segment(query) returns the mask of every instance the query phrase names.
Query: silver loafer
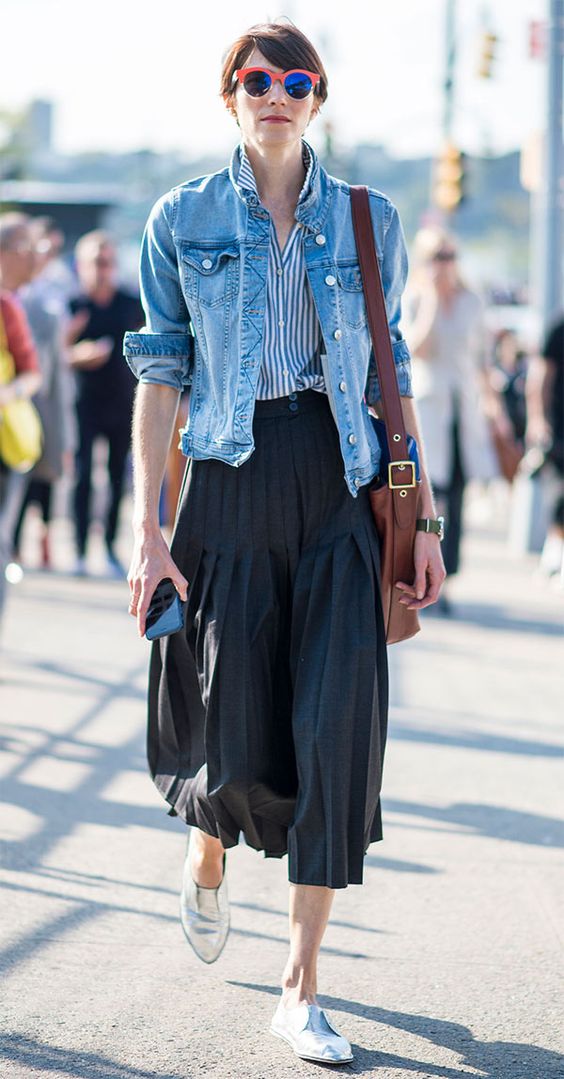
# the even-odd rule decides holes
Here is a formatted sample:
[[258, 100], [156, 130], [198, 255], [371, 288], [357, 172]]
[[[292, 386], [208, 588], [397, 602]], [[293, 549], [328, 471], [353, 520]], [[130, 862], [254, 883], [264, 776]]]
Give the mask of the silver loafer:
[[230, 924], [230, 916], [226, 877], [226, 855], [223, 856], [223, 876], [220, 885], [214, 888], [200, 886], [193, 880], [190, 862], [190, 843], [189, 841], [184, 866], [182, 888], [180, 900], [180, 914], [181, 922], [186, 938], [200, 959], [209, 964], [217, 960], [223, 949], [227, 940]]
[[334, 1029], [328, 1020], [324, 1010], [317, 1005], [304, 1003], [294, 1008], [287, 1008], [280, 1002], [272, 1020], [270, 1029], [272, 1033], [288, 1042], [300, 1058], [310, 1060], [336, 1064], [350, 1062], [354, 1059], [350, 1043]]

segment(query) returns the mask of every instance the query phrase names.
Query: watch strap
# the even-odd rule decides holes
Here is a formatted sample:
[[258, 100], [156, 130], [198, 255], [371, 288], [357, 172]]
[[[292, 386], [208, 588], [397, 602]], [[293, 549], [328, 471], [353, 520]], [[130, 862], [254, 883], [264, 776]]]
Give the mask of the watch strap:
[[444, 522], [443, 518], [434, 519], [428, 518], [418, 518], [416, 521], [416, 531], [431, 532], [437, 534], [442, 539], [444, 528]]

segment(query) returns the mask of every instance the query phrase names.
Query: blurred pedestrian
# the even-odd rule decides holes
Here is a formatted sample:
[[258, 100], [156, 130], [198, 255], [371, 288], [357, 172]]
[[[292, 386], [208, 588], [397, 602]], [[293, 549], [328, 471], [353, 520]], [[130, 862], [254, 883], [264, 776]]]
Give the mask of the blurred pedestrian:
[[541, 569], [549, 575], [564, 574], [564, 317], [560, 316], [548, 330], [540, 355], [533, 357], [528, 370], [526, 389], [527, 412], [526, 442], [528, 450], [536, 451], [556, 478], [556, 495], [550, 513], [551, 519], [541, 558]]
[[513, 436], [520, 445], [524, 445], [527, 416], [525, 389], [527, 373], [527, 354], [520, 345], [518, 337], [514, 330], [507, 328], [497, 334], [494, 344], [493, 360], [490, 371], [490, 381], [496, 393], [500, 394], [506, 414], [511, 424]]
[[[155, 783], [172, 810], [192, 826], [184, 866], [180, 913], [185, 934], [200, 959], [211, 964], [222, 951], [229, 929], [225, 848], [236, 848], [241, 832], [249, 845], [273, 858], [288, 854], [290, 947], [271, 1030], [304, 1058], [333, 1063], [352, 1060], [350, 1043], [332, 1027], [316, 999], [318, 955], [336, 889], [362, 883], [365, 850], [382, 837], [380, 792], [387, 719], [387, 655], [379, 585], [379, 546], [367, 487], [378, 471], [381, 450], [365, 402], [377, 406], [379, 393], [359, 276], [348, 184], [329, 175], [303, 135], [328, 95], [325, 69], [313, 45], [293, 24], [281, 21], [252, 28], [235, 41], [224, 58], [220, 92], [241, 133], [228, 168], [176, 188], [157, 201], [146, 226], [141, 257], [141, 277], [148, 330], [126, 336], [125, 354], [140, 379], [134, 422], [135, 545], [130, 569], [131, 611], [142, 635], [152, 594], [162, 578], [170, 578], [187, 604], [185, 628], [152, 646], [149, 693], [149, 763]], [[411, 397], [409, 352], [399, 327], [407, 261], [399, 215], [387, 196], [369, 191], [374, 241], [380, 255], [392, 346], [406, 427], [418, 438], [417, 418]], [[431, 490], [422, 465], [421, 511], [425, 516], [415, 544], [416, 584], [406, 586], [401, 602], [415, 610], [435, 602], [444, 575]], [[180, 440], [189, 458], [170, 551], [158, 526], [159, 495], [181, 390], [191, 385], [189, 415]]]
[[527, 355], [519, 346], [517, 335], [512, 329], [502, 329], [495, 338], [491, 365], [489, 369], [489, 381], [497, 406], [496, 414], [490, 418], [490, 429], [500, 471], [504, 478], [511, 483], [515, 478], [525, 451], [526, 406], [525, 389], [527, 366]]
[[34, 295], [38, 295], [49, 308], [62, 316], [67, 316], [69, 302], [77, 294], [77, 281], [70, 264], [70, 260], [64, 256], [65, 238], [63, 231], [55, 219], [46, 215], [33, 217], [33, 228], [37, 238], [36, 253], [42, 264], [33, 284]]
[[70, 361], [76, 374], [76, 409], [78, 445], [75, 459], [76, 479], [73, 501], [77, 557], [75, 572], [81, 575], [87, 571], [86, 556], [88, 535], [91, 518], [92, 458], [95, 440], [102, 436], [108, 444], [109, 499], [105, 522], [105, 540], [108, 571], [117, 576], [126, 576], [114, 548], [130, 443], [135, 378], [123, 362], [122, 343], [125, 330], [140, 327], [145, 319], [139, 300], [117, 285], [117, 258], [114, 244], [106, 232], [94, 231], [83, 236], [76, 246], [76, 264], [82, 292], [70, 302], [71, 319], [67, 339], [70, 349]]
[[43, 275], [52, 258], [58, 253], [58, 238], [55, 248], [51, 246], [52, 226], [43, 219], [29, 219], [29, 228], [33, 238], [35, 254], [32, 281], [20, 289], [19, 296], [27, 316], [38, 356], [42, 379], [41, 387], [34, 399], [43, 427], [43, 452], [40, 460], [26, 477], [26, 491], [14, 534], [14, 559], [20, 560], [20, 546], [22, 531], [28, 507], [33, 504], [40, 508], [43, 528], [40, 540], [42, 566], [49, 569], [52, 565], [49, 527], [52, 511], [53, 485], [63, 475], [64, 465], [70, 470], [70, 454], [72, 442], [69, 389], [70, 378], [63, 341], [63, 326], [64, 310], [60, 300], [51, 287], [45, 287]]
[[[18, 397], [31, 398], [37, 391], [41, 382], [37, 357], [24, 311], [13, 294], [25, 278], [25, 268], [32, 258], [32, 239], [27, 233], [25, 224], [13, 220], [0, 216], [0, 348], [6, 348], [13, 358], [16, 374], [12, 381], [0, 386], [0, 423], [2, 407]], [[25, 490], [25, 475], [10, 469], [0, 459], [0, 619], [4, 608], [6, 593], [6, 572], [11, 556], [14, 530]]]
[[[459, 572], [464, 492], [468, 480], [489, 480], [498, 473], [486, 411], [496, 409], [486, 370], [486, 334], [482, 301], [465, 283], [460, 273], [457, 244], [453, 236], [442, 228], [432, 226], [419, 230], [414, 243], [415, 264], [405, 305], [405, 332], [412, 354], [413, 385], [419, 413], [429, 473], [439, 512], [445, 516], [445, 536], [443, 554], [447, 576]], [[443, 588], [437, 607], [446, 614], [451, 608]]]

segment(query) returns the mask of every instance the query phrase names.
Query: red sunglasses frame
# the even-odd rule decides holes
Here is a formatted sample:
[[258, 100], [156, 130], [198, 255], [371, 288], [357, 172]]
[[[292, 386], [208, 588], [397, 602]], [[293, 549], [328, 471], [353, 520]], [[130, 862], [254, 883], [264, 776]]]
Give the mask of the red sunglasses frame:
[[[320, 81], [321, 77], [318, 73], [314, 73], [302, 68], [293, 69], [280, 73], [276, 73], [262, 66], [253, 66], [242, 69], [237, 69], [234, 73], [233, 78], [238, 80], [245, 90], [244, 84], [244, 80], [247, 74], [254, 72], [264, 72], [270, 76], [272, 83], [280, 81], [287, 95], [293, 100], [305, 100], [305, 98], [293, 98], [285, 88], [284, 81], [287, 76], [294, 73], [306, 74], [312, 81], [312, 92], [314, 92], [316, 87]], [[253, 97], [257, 96], [261, 97], [268, 92], [269, 86], [262, 95], [247, 95]]]

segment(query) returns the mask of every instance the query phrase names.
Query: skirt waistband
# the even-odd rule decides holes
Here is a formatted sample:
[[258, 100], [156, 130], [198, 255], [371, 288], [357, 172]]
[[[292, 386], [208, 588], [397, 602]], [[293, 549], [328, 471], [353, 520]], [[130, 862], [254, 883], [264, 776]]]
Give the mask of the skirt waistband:
[[300, 412], [324, 409], [328, 407], [328, 398], [325, 392], [309, 389], [295, 391], [287, 395], [280, 397], [255, 401], [254, 418], [266, 418], [274, 416], [290, 415], [296, 415]]

